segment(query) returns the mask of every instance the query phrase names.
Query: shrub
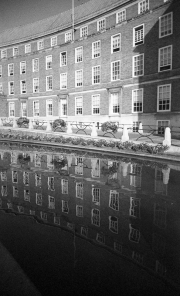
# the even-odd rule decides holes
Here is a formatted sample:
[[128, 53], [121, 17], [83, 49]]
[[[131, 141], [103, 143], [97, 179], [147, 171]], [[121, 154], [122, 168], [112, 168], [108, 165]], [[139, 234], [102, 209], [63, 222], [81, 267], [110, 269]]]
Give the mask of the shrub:
[[54, 120], [54, 121], [52, 125], [53, 129], [56, 129], [58, 127], [66, 127], [66, 122], [62, 119], [58, 119]]
[[101, 125], [101, 130], [104, 132], [108, 132], [109, 131], [115, 133], [118, 131], [118, 125], [116, 123], [109, 121], [105, 122]]
[[29, 123], [29, 119], [25, 117], [20, 117], [19, 119], [18, 117], [17, 124], [19, 126], [24, 125], [28, 125]]

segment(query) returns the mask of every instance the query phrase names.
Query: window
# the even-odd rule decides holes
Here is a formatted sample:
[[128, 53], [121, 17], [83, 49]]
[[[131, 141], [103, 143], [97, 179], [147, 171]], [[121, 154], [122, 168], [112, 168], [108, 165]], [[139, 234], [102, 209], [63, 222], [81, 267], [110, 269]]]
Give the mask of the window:
[[21, 63], [20, 61], [20, 74], [25, 74], [26, 72], [26, 61], [22, 61]]
[[0, 79], [2, 76], [2, 65], [0, 65]]
[[57, 36], [53, 36], [51, 39], [51, 47], [58, 45], [57, 44]]
[[37, 42], [37, 50], [41, 50], [44, 49], [44, 42], [45, 41], [41, 40]]
[[59, 225], [60, 225], [60, 217], [56, 216], [54, 216], [54, 224]]
[[76, 197], [82, 199], [83, 199], [83, 183], [79, 182], [77, 182], [76, 185]]
[[91, 173], [92, 177], [97, 178], [101, 177], [100, 176], [100, 160], [96, 158], [92, 158], [91, 161], [91, 168], [92, 166]]
[[60, 105], [60, 111], [59, 109], [60, 113], [60, 115], [61, 117], [64, 116], [62, 117], [67, 116], [67, 99], [61, 99], [60, 102], [59, 107]]
[[38, 72], [39, 70], [39, 58], [36, 58], [32, 60], [33, 68], [33, 72]]
[[70, 32], [65, 33], [65, 42], [69, 42], [72, 41], [72, 31], [68, 31]]
[[69, 211], [68, 202], [69, 201], [62, 200], [62, 211], [63, 213], [67, 213], [67, 215]]
[[[24, 207], [22, 206], [17, 206], [18, 212], [23, 214], [24, 212]], [[11, 209], [12, 208], [12, 204], [10, 203], [8, 203], [8, 205]]]
[[143, 264], [143, 255], [137, 252], [133, 251], [132, 254], [132, 259], [138, 263], [139, 264]]
[[102, 233], [97, 233], [96, 238], [96, 240], [98, 243], [105, 244], [105, 235]]
[[116, 242], [114, 242], [114, 250], [120, 253], [122, 253], [122, 245], [120, 243]]
[[130, 204], [129, 215], [136, 218], [140, 218], [140, 200], [139, 198], [131, 197], [130, 198]]
[[3, 92], [3, 85], [4, 84], [0, 83], [0, 94], [4, 93]]
[[81, 157], [79, 157], [77, 158], [76, 159], [75, 174], [79, 175], [83, 175], [83, 158]]
[[[167, 195], [167, 182], [164, 182], [166, 178], [167, 176], [169, 181], [169, 174], [168, 170], [166, 171], [162, 171], [161, 169], [157, 168], [155, 170], [155, 192], [156, 194]], [[167, 171], [167, 175], [166, 173]]]
[[100, 205], [100, 188], [94, 188], [96, 187], [92, 188], [92, 202], [96, 204], [96, 205]]
[[25, 189], [24, 192], [24, 200], [30, 202], [30, 193], [29, 189]]
[[97, 209], [92, 209], [91, 214], [91, 223], [96, 226], [100, 227], [100, 211]]
[[159, 135], [163, 135], [165, 131], [165, 128], [170, 126], [170, 121], [166, 120], [160, 120], [162, 121], [158, 120], [157, 123], [158, 133]]
[[113, 209], [114, 210], [119, 211], [119, 193], [115, 190], [110, 190], [109, 203], [109, 207]]
[[29, 186], [29, 172], [23, 172], [23, 181], [24, 185]]
[[48, 196], [48, 208], [51, 209], [55, 209], [55, 198], [49, 195]]
[[12, 63], [13, 64], [8, 64], [8, 76], [13, 76], [14, 74], [14, 64]]
[[33, 104], [33, 116], [39, 116], [39, 101], [34, 101]]
[[137, 188], [141, 188], [141, 183], [142, 167], [139, 165], [135, 164], [131, 164], [130, 177], [130, 185]]
[[111, 53], [118, 52], [121, 50], [121, 34], [116, 34], [118, 35], [111, 36]]
[[18, 188], [15, 186], [13, 186], [13, 197], [18, 198], [19, 196], [18, 192]]
[[33, 93], [38, 93], [39, 91], [39, 78], [33, 78]]
[[85, 237], [88, 237], [88, 228], [83, 226], [81, 226], [81, 235]]
[[46, 220], [47, 222], [47, 213], [41, 211], [40, 214], [40, 216], [42, 220]]
[[9, 117], [14, 117], [15, 115], [15, 103], [13, 102], [9, 102]]
[[137, 229], [131, 226], [133, 225], [129, 224], [129, 240], [136, 243], [139, 243], [140, 237], [140, 231]]
[[14, 47], [13, 50], [13, 56], [17, 56], [19, 53], [18, 47]]
[[146, 12], [149, 8], [149, 0], [142, 0], [144, 1], [140, 1], [138, 4], [138, 14], [140, 14]]
[[67, 73], [61, 73], [60, 76], [60, 89], [67, 89]]
[[164, 15], [159, 18], [159, 38], [161, 38], [172, 34], [173, 32], [173, 13], [171, 12], [169, 13]]
[[133, 46], [136, 46], [144, 43], [144, 25], [140, 25], [134, 28], [133, 29]]
[[138, 113], [139, 112], [143, 112], [143, 89], [135, 89], [137, 90], [133, 90], [132, 93], [132, 112]]
[[154, 206], [154, 217], [153, 221], [155, 225], [159, 227], [160, 229], [164, 229], [166, 228], [167, 220], [167, 208], [165, 204], [163, 204], [155, 203]]
[[171, 107], [171, 86], [169, 83], [168, 85], [164, 85], [158, 86], [158, 111], [170, 111]]
[[51, 91], [53, 89], [52, 80], [52, 76], [46, 76], [46, 91]]
[[64, 179], [62, 179], [61, 182], [62, 194], [68, 194], [68, 180]]
[[42, 198], [42, 194], [40, 193], [36, 193], [36, 203], [37, 205], [42, 206], [42, 200], [43, 202]]
[[133, 121], [133, 132], [138, 132], [140, 123], [142, 122], [138, 121]]
[[26, 44], [25, 47], [25, 53], [30, 53], [31, 51], [31, 44]]
[[65, 66], [67, 66], [67, 52], [65, 51], [66, 52], [61, 52], [60, 55], [60, 67]]
[[53, 170], [54, 168], [54, 155], [47, 155], [47, 168]]
[[101, 51], [101, 41], [95, 41], [97, 42], [93, 42], [92, 45], [92, 57], [93, 59], [96, 58], [100, 57]]
[[41, 186], [42, 185], [41, 178], [41, 174], [39, 173], [35, 173], [35, 185], [37, 186]]
[[114, 233], [118, 234], [118, 218], [113, 216], [109, 216], [109, 230]]
[[7, 49], [3, 49], [2, 51], [1, 49], [1, 58], [4, 59], [2, 58], [7, 58]]
[[82, 38], [87, 36], [88, 34], [88, 28], [89, 27], [85, 26], [81, 28], [80, 29], [80, 37]]
[[46, 70], [51, 69], [52, 69], [52, 55], [48, 55], [50, 56], [46, 56]]
[[52, 116], [53, 114], [53, 103], [52, 99], [48, 99], [50, 100], [46, 100], [46, 116]]
[[13, 95], [14, 93], [14, 83], [15, 82], [12, 81], [8, 82], [9, 86], [9, 95]]
[[83, 217], [83, 206], [76, 205], [76, 216], [79, 217]]
[[36, 153], [34, 157], [34, 163], [35, 167], [41, 167], [41, 155], [37, 153]]
[[100, 31], [105, 30], [106, 26], [105, 22], [105, 18], [100, 20], [97, 22], [97, 31]]
[[92, 95], [92, 114], [95, 115], [99, 115], [100, 113], [100, 95]]
[[81, 87], [83, 84], [83, 70], [79, 70], [75, 71], [75, 87]]
[[83, 61], [83, 47], [81, 46], [82, 47], [75, 48], [75, 63], [78, 63]]
[[6, 171], [2, 171], [1, 174], [1, 180], [2, 182], [7, 181], [7, 172]]
[[119, 93], [111, 93], [111, 104], [110, 102], [111, 106], [111, 114], [118, 114], [120, 111], [119, 97]]
[[76, 113], [75, 111], [76, 115], [82, 115], [83, 113], [83, 98], [82, 97], [78, 97], [76, 98], [75, 99], [75, 103]]
[[26, 80], [24, 80], [20, 81], [21, 94], [27, 93], [26, 92]]
[[133, 59], [133, 76], [135, 77], [144, 75], [144, 54], [139, 54], [141, 55], [134, 56]]
[[100, 66], [96, 66], [92, 68], [92, 84], [99, 84], [100, 82]]
[[115, 61], [111, 63], [111, 81], [121, 80], [120, 79], [120, 61]]
[[116, 23], [118, 24], [126, 20], [126, 10], [124, 10], [126, 9], [122, 10], [118, 12], [117, 11], [116, 18]]
[[1, 188], [1, 192], [2, 196], [7, 196], [7, 186], [6, 185], [2, 185]]
[[171, 70], [172, 68], [172, 46], [170, 45], [171, 46], [164, 47], [159, 49], [159, 72], [164, 71]]

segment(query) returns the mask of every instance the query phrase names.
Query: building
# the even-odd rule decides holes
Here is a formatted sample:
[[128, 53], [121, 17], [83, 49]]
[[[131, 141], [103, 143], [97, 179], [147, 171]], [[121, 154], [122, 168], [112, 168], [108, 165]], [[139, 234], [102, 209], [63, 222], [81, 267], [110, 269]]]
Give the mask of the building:
[[[73, 26], [71, 15], [72, 11], [67, 11], [55, 16], [21, 27], [11, 29], [0, 34], [0, 49], [1, 53], [0, 66], [0, 92], [7, 100], [8, 104], [3, 103], [6, 108], [6, 117], [13, 117], [27, 116], [31, 118], [44, 118], [48, 119], [63, 118], [69, 121], [88, 121], [103, 122], [109, 120], [117, 121], [121, 124], [130, 124], [136, 127], [141, 121], [143, 125], [162, 126], [180, 126], [179, 114], [180, 110], [180, 102], [177, 95], [180, 91], [179, 79], [180, 75], [180, 40], [179, 36], [180, 24], [179, 18], [180, 4], [178, 0], [101, 0], [97, 1], [92, 0], [75, 9]], [[0, 116], [5, 116], [5, 111], [1, 112]]]

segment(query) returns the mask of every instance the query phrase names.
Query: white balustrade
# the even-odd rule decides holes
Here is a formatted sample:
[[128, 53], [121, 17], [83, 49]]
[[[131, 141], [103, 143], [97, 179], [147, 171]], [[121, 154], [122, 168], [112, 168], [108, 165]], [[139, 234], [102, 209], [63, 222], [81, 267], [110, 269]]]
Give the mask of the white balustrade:
[[121, 140], [123, 142], [129, 141], [128, 129], [126, 125], [124, 125], [123, 128], [123, 134]]
[[13, 122], [13, 128], [17, 128], [18, 127], [17, 122], [17, 121], [14, 117]]
[[52, 127], [50, 121], [48, 119], [47, 124], [46, 131], [52, 131]]
[[96, 123], [94, 122], [93, 121], [91, 132], [91, 137], [95, 137], [98, 136], [97, 131]]
[[72, 126], [70, 122], [67, 122], [67, 134], [72, 134]]
[[138, 131], [142, 134], [143, 132], [142, 122], [140, 122], [139, 125]]
[[33, 120], [31, 119], [29, 119], [29, 129], [33, 129]]

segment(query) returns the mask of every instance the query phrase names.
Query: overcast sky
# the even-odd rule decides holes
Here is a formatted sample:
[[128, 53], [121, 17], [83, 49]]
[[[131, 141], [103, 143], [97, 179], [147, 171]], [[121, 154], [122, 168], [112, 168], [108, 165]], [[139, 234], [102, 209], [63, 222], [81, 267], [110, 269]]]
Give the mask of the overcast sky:
[[[55, 15], [72, 8], [72, 0], [0, 0], [0, 31], [3, 31], [9, 28], [15, 27], [36, 21], [50, 16]], [[84, 3], [88, 2], [90, 0], [74, 0], [75, 7]]]

